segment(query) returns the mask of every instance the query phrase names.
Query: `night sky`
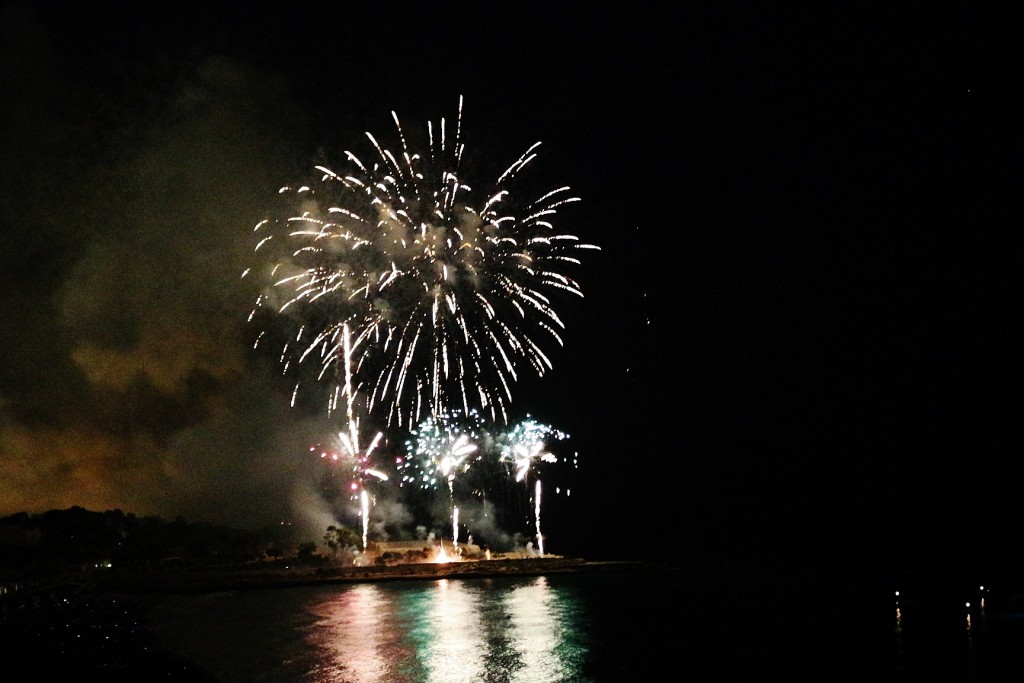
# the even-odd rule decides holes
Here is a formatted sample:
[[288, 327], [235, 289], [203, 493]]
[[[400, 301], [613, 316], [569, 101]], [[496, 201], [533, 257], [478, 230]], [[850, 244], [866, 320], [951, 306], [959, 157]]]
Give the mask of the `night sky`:
[[1002, 72], [1019, 20], [927, 4], [881, 11], [787, 9], [754, 3], [668, 9], [627, 5], [577, 12], [544, 3], [177, 3], [173, 5], [13, 2], [0, 13], [0, 223], [0, 321], [0, 515], [79, 506], [241, 526], [282, 521], [326, 527], [307, 446], [336, 430], [322, 414], [288, 408], [289, 386], [256, 362], [246, 340], [251, 299], [238, 275], [252, 262], [252, 231], [279, 187], [364, 141], [363, 132], [393, 132], [392, 110], [408, 128], [455, 116], [461, 95], [466, 148], [480, 166], [506, 165], [539, 140], [536, 183], [569, 186], [582, 201], [558, 214], [559, 227], [599, 246], [575, 273], [586, 297], [562, 302], [565, 345], [552, 351], [554, 371], [514, 387], [512, 408], [566, 432], [579, 461], [569, 498], [552, 502], [545, 521], [551, 552], [599, 557], [657, 555], [665, 544], [682, 555], [735, 559], [800, 557], [866, 566], [1002, 567], [1021, 559], [1024, 507], [1019, 480], [1019, 373], [1015, 329], [1020, 322], [1019, 253], [1009, 246], [1020, 225], [1021, 162], [1009, 143], [1019, 134]]

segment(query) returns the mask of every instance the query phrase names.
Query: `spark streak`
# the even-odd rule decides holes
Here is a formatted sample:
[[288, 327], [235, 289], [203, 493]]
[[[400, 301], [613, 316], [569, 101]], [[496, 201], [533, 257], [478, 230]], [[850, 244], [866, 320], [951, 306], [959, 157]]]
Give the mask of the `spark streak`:
[[541, 376], [553, 367], [547, 344], [562, 345], [563, 322], [554, 304], [563, 293], [582, 297], [581, 287], [567, 272], [580, 263], [579, 254], [600, 248], [554, 227], [557, 211], [580, 200], [565, 185], [542, 193], [535, 199], [524, 199], [514, 183], [537, 155], [538, 141], [479, 192], [463, 173], [462, 98], [453, 135], [443, 118], [437, 135], [430, 123], [426, 150], [414, 151], [396, 113], [392, 112], [400, 146], [394, 152], [367, 131], [372, 157], [366, 163], [353, 151], [345, 151], [346, 169], [317, 165], [318, 180], [280, 191], [292, 209], [278, 218], [263, 219], [256, 227], [256, 253], [270, 260], [265, 272], [269, 283], [257, 300], [252, 317], [259, 311], [293, 315], [303, 325], [281, 354], [285, 373], [310, 360], [320, 365], [316, 380], [335, 381], [327, 369], [344, 360], [342, 329], [354, 330], [360, 381], [370, 412], [382, 411], [388, 425], [411, 426], [426, 417], [453, 411], [479, 410], [495, 422], [505, 422], [513, 388], [525, 366]]

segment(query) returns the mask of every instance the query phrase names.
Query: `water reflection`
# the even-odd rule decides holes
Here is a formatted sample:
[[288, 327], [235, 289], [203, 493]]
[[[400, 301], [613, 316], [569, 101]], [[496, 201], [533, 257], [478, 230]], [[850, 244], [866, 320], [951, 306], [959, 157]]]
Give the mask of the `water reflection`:
[[440, 580], [433, 594], [428, 596], [429, 608], [421, 612], [426, 618], [419, 621], [416, 633], [422, 637], [417, 640], [419, 659], [423, 662], [427, 675], [426, 681], [439, 683], [447, 681], [468, 683], [481, 680], [486, 656], [481, 638], [482, 632], [480, 616], [477, 609], [485, 594], [477, 590], [470, 590], [463, 582]]
[[576, 615], [572, 602], [551, 589], [545, 577], [539, 577], [531, 584], [518, 587], [507, 594], [504, 601], [510, 616], [512, 647], [522, 655], [522, 667], [511, 680], [536, 682], [565, 680], [566, 673], [575, 676], [585, 647], [579, 642], [580, 634], [573, 619]]
[[306, 642], [315, 652], [307, 680], [353, 683], [554, 683], [567, 680], [581, 680], [580, 669], [586, 649], [585, 632], [577, 623], [581, 618], [579, 605], [568, 590], [553, 587], [545, 576], [521, 580], [441, 581], [418, 584], [363, 584], [317, 594], [312, 603], [304, 607], [317, 618], [306, 634]]
[[958, 588], [908, 591], [904, 597], [896, 591], [893, 650], [894, 660], [900, 671], [931, 672], [953, 667], [966, 670], [972, 678], [991, 654], [993, 646], [988, 634], [989, 622], [986, 606], [987, 589], [982, 584], [977, 592], [959, 593]]
[[415, 657], [415, 652], [393, 636], [404, 627], [391, 595], [375, 584], [361, 584], [345, 590], [321, 595], [319, 600], [308, 606], [309, 611], [317, 615], [319, 619], [307, 634], [307, 643], [313, 646], [316, 656], [309, 677], [314, 681], [346, 681], [352, 683], [373, 683], [381, 681], [410, 682], [420, 679], [414, 673], [402, 671]]
[[[171, 651], [201, 665], [224, 683], [454, 683], [465, 681], [488, 683], [599, 683], [664, 680], [661, 669], [670, 660], [678, 677], [700, 680], [756, 680], [765, 669], [812, 673], [812, 680], [1019, 680], [1024, 632], [1024, 608], [1017, 608], [1018, 594], [969, 586], [967, 590], [910, 586], [898, 593], [877, 591], [877, 585], [840, 587], [841, 594], [823, 593], [820, 603], [743, 591], [709, 590], [707, 585], [691, 585], [674, 573], [597, 572], [573, 576], [505, 577], [311, 586], [199, 595], [167, 596], [153, 608], [160, 642]], [[811, 605], [816, 616], [811, 620], [803, 607]]]

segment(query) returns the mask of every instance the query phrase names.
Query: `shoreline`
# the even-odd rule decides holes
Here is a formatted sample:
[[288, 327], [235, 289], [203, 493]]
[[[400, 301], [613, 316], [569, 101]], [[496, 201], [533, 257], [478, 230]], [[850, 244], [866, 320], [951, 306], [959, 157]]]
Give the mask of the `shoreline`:
[[442, 563], [402, 563], [383, 565], [327, 567], [314, 568], [301, 566], [207, 569], [191, 569], [96, 577], [94, 585], [96, 591], [108, 593], [155, 595], [170, 593], [196, 593], [320, 584], [473, 578], [492, 578], [506, 576], [535, 576], [549, 574], [575, 573], [613, 569], [639, 569], [648, 565], [640, 561], [614, 560], [599, 561], [553, 556], [552, 557], [479, 560], [465, 560]]

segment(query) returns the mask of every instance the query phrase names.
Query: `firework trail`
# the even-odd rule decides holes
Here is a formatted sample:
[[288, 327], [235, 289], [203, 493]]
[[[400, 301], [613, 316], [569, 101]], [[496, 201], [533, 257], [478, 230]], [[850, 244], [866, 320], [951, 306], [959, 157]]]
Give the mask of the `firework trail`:
[[543, 557], [544, 553], [543, 536], [541, 530], [540, 514], [541, 508], [541, 492], [542, 486], [539, 478], [535, 483], [534, 504], [535, 502], [535, 522], [537, 546], [539, 555]]
[[369, 512], [369, 495], [366, 489], [366, 480], [371, 479], [385, 481], [389, 479], [388, 475], [373, 467], [371, 456], [383, 437], [383, 433], [378, 431], [364, 450], [360, 445], [360, 430], [359, 421], [355, 414], [355, 395], [351, 367], [352, 356], [353, 352], [350, 332], [346, 323], [342, 325], [342, 345], [344, 361], [344, 383], [340, 392], [346, 406], [346, 431], [338, 432], [338, 442], [341, 452], [321, 453], [321, 457], [330, 457], [334, 460], [342, 459], [351, 464], [353, 478], [349, 486], [354, 497], [359, 499], [362, 524], [362, 549], [366, 551], [368, 536]]
[[[368, 132], [371, 157], [366, 162], [349, 150], [342, 170], [317, 165], [318, 178], [310, 183], [280, 190], [290, 211], [256, 225], [257, 253], [268, 260], [268, 285], [258, 298], [250, 318], [292, 314], [297, 322], [281, 345], [280, 359], [285, 371], [304, 362], [316, 363], [315, 381], [340, 384], [341, 340], [346, 324], [355, 332], [356, 369], [371, 414], [381, 411], [387, 424], [410, 427], [424, 418], [478, 409], [495, 422], [507, 422], [507, 409], [523, 366], [541, 376], [553, 366], [545, 349], [551, 342], [561, 345], [563, 325], [554, 303], [563, 294], [582, 296], [581, 288], [569, 274], [584, 251], [600, 249], [553, 225], [558, 209], [577, 200], [564, 185], [525, 200], [514, 186], [537, 155], [537, 142], [478, 192], [463, 175], [462, 98], [454, 126], [428, 123], [424, 150], [416, 152], [394, 112], [398, 145], [393, 151]], [[331, 392], [328, 409], [337, 409], [338, 388]]]
[[406, 456], [397, 467], [403, 473], [402, 483], [416, 484], [425, 489], [434, 489], [442, 482], [447, 486], [452, 519], [453, 545], [458, 548], [458, 508], [455, 504], [455, 482], [457, 477], [467, 472], [473, 464], [469, 457], [479, 449], [475, 441], [480, 438], [481, 418], [474, 412], [466, 416], [456, 413], [443, 415], [440, 419], [427, 418], [414, 430], [406, 444]]
[[[518, 424], [505, 435], [501, 455], [502, 460], [514, 466], [514, 477], [516, 482], [526, 482], [531, 469], [539, 462], [556, 463], [558, 458], [545, 450], [545, 443], [548, 438], [565, 439], [568, 435], [528, 417], [525, 421]], [[533, 498], [534, 521], [538, 551], [540, 555], [544, 555], [543, 539], [540, 521], [542, 484], [539, 476], [535, 479]]]
[[351, 479], [348, 485], [352, 498], [359, 501], [362, 532], [362, 550], [367, 549], [370, 502], [370, 495], [366, 486], [367, 480], [389, 481], [389, 475], [371, 466], [371, 457], [383, 434], [378, 432], [365, 450], [360, 447], [358, 439], [358, 425], [352, 422], [349, 433], [339, 431], [338, 438], [339, 449], [321, 450], [320, 457], [334, 461], [341, 461], [351, 466]]

